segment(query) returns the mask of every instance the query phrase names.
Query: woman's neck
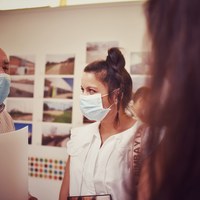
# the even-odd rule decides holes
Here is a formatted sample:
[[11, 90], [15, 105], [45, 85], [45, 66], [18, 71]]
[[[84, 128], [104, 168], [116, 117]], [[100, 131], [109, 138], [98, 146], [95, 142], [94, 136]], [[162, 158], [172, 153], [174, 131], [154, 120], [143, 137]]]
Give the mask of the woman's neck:
[[132, 127], [136, 121], [137, 120], [135, 120], [128, 116], [124, 113], [120, 112], [119, 115], [119, 121], [116, 125], [115, 120], [115, 118], [113, 117], [108, 117], [101, 121], [100, 126], [99, 124], [99, 129], [102, 141], [102, 143], [109, 137], [112, 135], [120, 133]]

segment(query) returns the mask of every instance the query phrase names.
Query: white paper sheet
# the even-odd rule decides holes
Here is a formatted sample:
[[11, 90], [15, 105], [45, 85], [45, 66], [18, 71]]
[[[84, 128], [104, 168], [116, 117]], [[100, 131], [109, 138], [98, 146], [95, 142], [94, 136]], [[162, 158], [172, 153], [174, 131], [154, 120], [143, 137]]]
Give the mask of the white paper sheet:
[[28, 198], [28, 127], [25, 127], [25, 128], [15, 131], [7, 133], [0, 134], [0, 199], [5, 200], [27, 200]]

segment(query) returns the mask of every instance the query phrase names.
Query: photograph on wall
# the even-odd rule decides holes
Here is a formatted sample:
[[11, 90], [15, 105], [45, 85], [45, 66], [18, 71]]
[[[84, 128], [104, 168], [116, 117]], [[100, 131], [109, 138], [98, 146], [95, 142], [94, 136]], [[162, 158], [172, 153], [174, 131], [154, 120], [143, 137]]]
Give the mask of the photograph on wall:
[[11, 75], [11, 81], [9, 97], [25, 97], [30, 98], [28, 97], [32, 98], [34, 95], [34, 79], [32, 78], [30, 78], [26, 76], [22, 77], [24, 78], [14, 76], [13, 78]]
[[88, 42], [86, 47], [86, 62], [87, 64], [92, 62], [98, 60], [106, 59], [108, 49], [112, 47], [118, 47], [119, 45], [117, 41], [110, 41], [108, 42]]
[[8, 99], [6, 103], [7, 110], [10, 114], [13, 119], [13, 120], [20, 121], [32, 121], [33, 111], [33, 100], [31, 99], [25, 99], [27, 100], [21, 99]]
[[64, 147], [66, 147], [66, 144], [70, 137], [70, 132], [71, 126], [67, 126], [63, 124], [60, 124], [53, 123], [49, 124], [43, 124], [42, 129], [42, 145], [47, 146]]
[[28, 144], [32, 144], [32, 124], [28, 123], [14, 123], [15, 129], [18, 130], [23, 128], [27, 126], [28, 126]]
[[75, 59], [75, 55], [65, 55], [67, 54], [62, 55], [62, 54], [57, 55], [51, 54], [47, 54], [49, 55], [46, 55], [45, 74], [58, 75], [56, 74], [65, 75], [70, 75], [74, 74], [74, 67]]
[[150, 80], [150, 76], [140, 75], [135, 75], [130, 77], [132, 78], [133, 93], [136, 92], [137, 89], [144, 86], [148, 86], [150, 84], [148, 84]]
[[50, 122], [67, 123], [72, 123], [72, 100], [65, 100], [64, 102], [56, 101], [44, 101], [43, 106], [43, 121], [46, 122]]
[[53, 98], [68, 99], [72, 99], [73, 97], [73, 78], [45, 78], [44, 94], [44, 98]]
[[33, 55], [26, 55], [20, 56], [16, 55], [12, 55], [9, 57], [10, 61], [10, 74], [13, 75], [31, 75], [35, 74], [35, 56]]
[[130, 56], [130, 73], [134, 75], [135, 74], [140, 74], [142, 75], [149, 74], [150, 62], [150, 57], [148, 52], [132, 52]]

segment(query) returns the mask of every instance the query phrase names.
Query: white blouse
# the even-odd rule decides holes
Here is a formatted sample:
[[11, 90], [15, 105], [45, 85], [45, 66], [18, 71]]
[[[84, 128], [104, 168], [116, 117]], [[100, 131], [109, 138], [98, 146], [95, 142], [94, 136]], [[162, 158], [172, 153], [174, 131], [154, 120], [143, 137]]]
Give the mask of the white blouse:
[[111, 194], [113, 200], [131, 200], [131, 193], [128, 191], [132, 191], [130, 182], [132, 178], [131, 175], [131, 170], [130, 153], [132, 153], [132, 140], [137, 128], [141, 123], [137, 121], [134, 126], [118, 134], [113, 135], [108, 138], [101, 147], [101, 140], [99, 130], [99, 122], [96, 122], [82, 127], [72, 129], [71, 138], [67, 145], [67, 150], [70, 157], [70, 195], [84, 195], [107, 194]]

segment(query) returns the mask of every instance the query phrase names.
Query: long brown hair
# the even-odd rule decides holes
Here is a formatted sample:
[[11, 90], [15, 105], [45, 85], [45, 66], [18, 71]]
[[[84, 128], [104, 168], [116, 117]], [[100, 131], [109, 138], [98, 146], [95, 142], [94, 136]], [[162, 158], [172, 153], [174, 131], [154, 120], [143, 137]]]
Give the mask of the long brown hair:
[[[150, 134], [148, 145], [150, 149], [152, 145], [160, 143], [159, 151], [157, 151], [151, 156], [149, 166], [149, 178], [150, 195], [149, 199], [156, 200], [169, 200], [200, 199], [200, 105], [200, 18], [200, 0], [148, 0], [145, 4], [145, 9], [148, 31], [152, 44], [152, 71], [151, 91], [149, 103], [149, 110]], [[159, 182], [157, 178], [157, 173], [155, 165], [158, 160], [161, 176]], [[162, 142], [160, 142], [160, 133], [165, 129], [165, 135]]]

